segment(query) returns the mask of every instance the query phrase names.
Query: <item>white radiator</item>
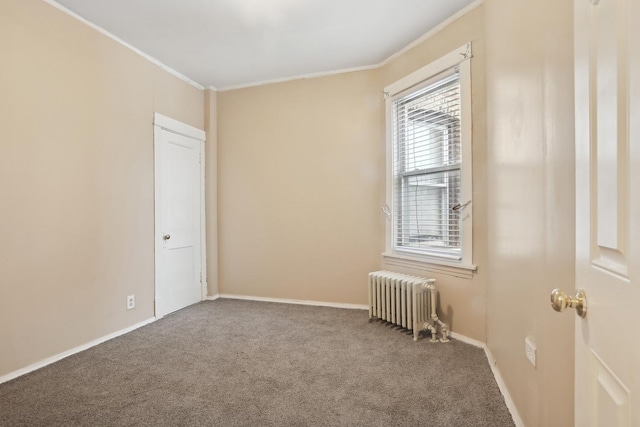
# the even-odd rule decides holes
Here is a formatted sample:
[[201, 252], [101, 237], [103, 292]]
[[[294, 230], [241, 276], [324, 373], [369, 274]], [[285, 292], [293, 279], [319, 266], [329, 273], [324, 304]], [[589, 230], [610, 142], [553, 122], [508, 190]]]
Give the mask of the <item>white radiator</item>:
[[[431, 334], [431, 341], [448, 342], [448, 326], [438, 318], [436, 313], [437, 297], [437, 291], [434, 284], [436, 279], [428, 279], [395, 273], [386, 271], [369, 272], [369, 318], [371, 322], [375, 317], [407, 329], [413, 331], [414, 341], [418, 339], [421, 330], [428, 330]], [[441, 338], [437, 339], [439, 329]]]

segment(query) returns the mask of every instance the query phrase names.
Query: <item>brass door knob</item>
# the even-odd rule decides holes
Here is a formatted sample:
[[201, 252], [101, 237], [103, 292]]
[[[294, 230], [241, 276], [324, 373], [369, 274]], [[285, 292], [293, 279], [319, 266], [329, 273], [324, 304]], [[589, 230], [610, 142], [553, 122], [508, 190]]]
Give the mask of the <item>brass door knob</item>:
[[585, 291], [577, 288], [575, 297], [568, 296], [563, 290], [558, 289], [554, 289], [551, 294], [551, 305], [555, 311], [561, 312], [567, 308], [575, 308], [577, 312], [577, 315], [583, 318], [586, 317], [587, 311], [587, 299]]

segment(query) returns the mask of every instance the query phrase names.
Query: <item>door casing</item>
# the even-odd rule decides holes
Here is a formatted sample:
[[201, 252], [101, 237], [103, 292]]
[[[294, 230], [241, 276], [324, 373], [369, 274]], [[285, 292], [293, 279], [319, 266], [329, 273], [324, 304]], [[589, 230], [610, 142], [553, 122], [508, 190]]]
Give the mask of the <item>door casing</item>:
[[201, 145], [200, 170], [200, 240], [201, 300], [205, 300], [207, 293], [206, 242], [205, 189], [205, 147], [206, 135], [204, 131], [158, 113], [154, 113], [154, 212], [155, 216], [154, 235], [154, 263], [155, 267], [154, 286], [154, 310], [156, 318], [160, 318], [164, 315], [158, 311], [158, 280], [162, 271], [162, 266], [159, 261], [162, 244], [161, 214], [159, 203], [160, 179], [159, 145], [161, 141], [160, 135], [163, 130], [199, 140]]

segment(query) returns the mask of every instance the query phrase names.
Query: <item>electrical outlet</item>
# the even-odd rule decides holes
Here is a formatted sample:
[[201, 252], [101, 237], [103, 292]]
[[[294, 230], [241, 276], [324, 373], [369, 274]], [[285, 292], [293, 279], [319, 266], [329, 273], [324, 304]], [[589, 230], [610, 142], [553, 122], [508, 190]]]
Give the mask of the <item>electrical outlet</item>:
[[127, 310], [130, 310], [135, 308], [135, 295], [129, 295], [131, 296], [127, 296]]
[[537, 349], [531, 337], [526, 337], [525, 342], [525, 353], [527, 358], [534, 368], [536, 367], [536, 357]]

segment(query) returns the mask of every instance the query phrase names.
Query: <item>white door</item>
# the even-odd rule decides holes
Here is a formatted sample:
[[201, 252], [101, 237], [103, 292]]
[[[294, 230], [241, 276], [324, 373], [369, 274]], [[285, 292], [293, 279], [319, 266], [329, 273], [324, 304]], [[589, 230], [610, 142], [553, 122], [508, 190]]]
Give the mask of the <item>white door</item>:
[[585, 290], [587, 298], [587, 317], [577, 318], [575, 333], [575, 426], [640, 427], [640, 109], [640, 0], [574, 0], [576, 103], [576, 221], [576, 288]]
[[157, 318], [203, 300], [203, 265], [203, 209], [202, 198], [203, 190], [201, 162], [202, 140], [183, 135], [159, 126], [156, 117], [155, 136], [155, 148], [156, 224], [155, 228], [156, 250], [156, 290], [155, 303]]

